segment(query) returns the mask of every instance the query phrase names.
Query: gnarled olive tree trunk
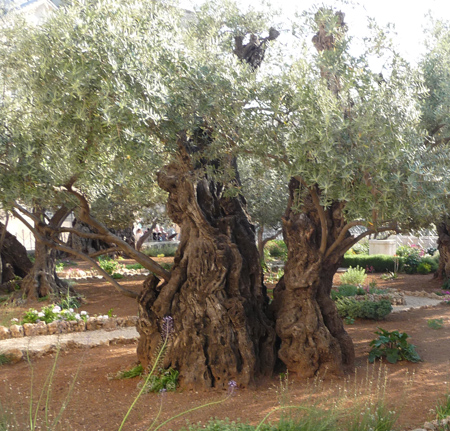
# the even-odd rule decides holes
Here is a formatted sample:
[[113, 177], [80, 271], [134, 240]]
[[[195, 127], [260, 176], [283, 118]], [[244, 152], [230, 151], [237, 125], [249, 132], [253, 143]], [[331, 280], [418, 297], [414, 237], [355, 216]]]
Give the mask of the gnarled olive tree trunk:
[[56, 250], [47, 246], [41, 242], [36, 241], [35, 252], [35, 261], [32, 268], [26, 277], [22, 280], [22, 287], [26, 296], [29, 298], [35, 299], [54, 294], [60, 295], [63, 294], [67, 294], [69, 287], [67, 283], [59, 278], [56, 273]]
[[14, 286], [16, 285], [15, 277], [17, 276], [22, 278], [25, 277], [32, 267], [32, 264], [28, 257], [26, 249], [17, 239], [17, 238], [6, 230], [6, 226], [0, 223], [0, 291], [4, 291], [8, 292], [14, 290]]
[[322, 220], [310, 194], [306, 193], [300, 206], [297, 199], [300, 183], [293, 178], [290, 183], [290, 197], [287, 210], [283, 218], [283, 234], [288, 250], [288, 258], [286, 263], [284, 276], [280, 281], [274, 291], [274, 301], [272, 305], [276, 321], [276, 331], [281, 343], [278, 355], [290, 371], [301, 377], [309, 377], [326, 373], [341, 374], [354, 368], [354, 347], [351, 339], [345, 330], [334, 303], [330, 297], [333, 277], [339, 265], [343, 253], [342, 248], [338, 247], [328, 255], [322, 249], [323, 221], [327, 226], [327, 250], [335, 243], [345, 225], [342, 203], [335, 203], [323, 213], [324, 219]]
[[174, 320], [175, 331], [164, 359], [164, 368], [173, 367], [179, 370], [181, 384], [185, 387], [223, 387], [232, 379], [244, 386], [252, 385], [257, 377], [271, 374], [275, 363], [275, 332], [272, 324], [265, 314], [268, 302], [264, 286], [261, 266], [255, 240], [255, 233], [244, 209], [245, 203], [241, 197], [224, 198], [222, 186], [205, 178], [196, 181], [187, 155], [177, 162], [166, 167], [159, 175], [159, 185], [169, 193], [167, 209], [170, 217], [181, 229], [181, 239], [169, 282], [158, 285], [158, 281], [154, 276], [148, 279], [139, 301], [139, 318], [138, 328], [140, 335], [138, 354], [140, 362], [147, 366], [156, 355], [160, 339], [160, 322], [163, 317], [170, 315]]
[[446, 280], [450, 278], [450, 219], [437, 224], [438, 242], [438, 248], [440, 256], [439, 259], [439, 267], [435, 274], [435, 278]]
[[31, 215], [35, 220], [33, 231], [35, 238], [35, 260], [33, 266], [27, 275], [23, 280], [21, 286], [26, 296], [35, 299], [49, 295], [54, 294], [58, 295], [65, 294], [69, 291], [69, 287], [67, 283], [59, 278], [56, 273], [56, 251], [52, 245], [55, 239], [58, 235], [57, 230], [69, 214], [70, 210], [64, 206], [61, 206], [48, 221], [48, 226], [44, 221], [46, 218], [44, 209], [36, 206]]

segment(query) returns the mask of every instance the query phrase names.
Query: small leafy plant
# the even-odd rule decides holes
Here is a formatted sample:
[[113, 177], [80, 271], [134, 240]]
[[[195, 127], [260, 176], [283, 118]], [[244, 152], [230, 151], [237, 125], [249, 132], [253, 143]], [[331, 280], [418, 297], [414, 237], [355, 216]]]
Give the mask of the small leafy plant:
[[99, 266], [106, 272], [111, 275], [115, 273], [119, 270], [121, 265], [119, 263], [112, 259], [108, 257], [101, 257], [103, 256], [99, 257], [98, 262]]
[[141, 376], [144, 372], [144, 367], [140, 364], [137, 365], [129, 370], [123, 371], [119, 371], [116, 376], [117, 379], [129, 379]]
[[418, 362], [422, 360], [415, 350], [415, 346], [407, 342], [408, 334], [395, 331], [390, 332], [381, 328], [377, 328], [380, 330], [375, 332], [379, 337], [370, 342], [371, 350], [369, 353], [369, 362], [372, 363], [378, 358], [385, 357], [388, 362], [395, 363], [402, 360], [406, 360], [412, 362]]
[[359, 267], [359, 265], [355, 268], [349, 267], [349, 268], [346, 273], [342, 274], [340, 278], [342, 284], [359, 286], [363, 284], [367, 277], [367, 275], [364, 268]]
[[450, 394], [447, 394], [442, 402], [441, 400], [440, 400], [435, 410], [436, 410], [436, 417], [439, 421], [440, 420], [447, 418], [450, 414]]
[[82, 320], [86, 321], [89, 317], [86, 311], [81, 311], [78, 313], [72, 308], [67, 309], [63, 309], [58, 305], [52, 304], [42, 308], [41, 311], [31, 308], [26, 312], [25, 311], [24, 316], [22, 319], [21, 324], [30, 323], [34, 324], [41, 321], [46, 323], [50, 323], [57, 320], [62, 320], [71, 321]]
[[427, 326], [431, 328], [432, 329], [440, 329], [443, 327], [444, 321], [441, 317], [440, 319], [429, 319], [427, 322]]
[[159, 369], [159, 372], [150, 376], [150, 377], [146, 383], [146, 388], [144, 389], [148, 392], [173, 391], [175, 391], [177, 386], [177, 380], [179, 375], [179, 371], [170, 368], [166, 370], [164, 369]]

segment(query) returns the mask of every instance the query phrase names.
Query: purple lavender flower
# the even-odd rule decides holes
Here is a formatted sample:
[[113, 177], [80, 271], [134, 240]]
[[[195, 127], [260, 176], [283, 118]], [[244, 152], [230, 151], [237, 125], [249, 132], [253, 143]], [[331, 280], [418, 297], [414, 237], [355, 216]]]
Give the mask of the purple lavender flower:
[[168, 339], [173, 332], [174, 330], [174, 321], [172, 317], [170, 316], [164, 316], [162, 320], [161, 331], [161, 335], [163, 340], [164, 340]]
[[228, 384], [228, 394], [231, 396], [236, 390], [238, 385], [237, 385], [236, 381], [232, 380], [230, 380]]

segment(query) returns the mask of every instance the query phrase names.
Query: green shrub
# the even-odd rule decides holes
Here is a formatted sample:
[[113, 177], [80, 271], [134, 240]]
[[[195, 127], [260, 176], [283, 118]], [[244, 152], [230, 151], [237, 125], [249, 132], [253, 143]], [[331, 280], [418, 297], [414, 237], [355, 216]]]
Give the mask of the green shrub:
[[334, 300], [344, 297], [352, 297], [358, 295], [364, 295], [366, 292], [361, 288], [354, 285], [347, 284], [343, 284], [339, 286], [337, 286], [337, 291], [333, 290], [331, 292], [331, 298]]
[[126, 265], [126, 269], [131, 270], [137, 270], [145, 268], [139, 263], [135, 263], [137, 264], [130, 264]]
[[345, 297], [337, 300], [336, 305], [339, 315], [343, 318], [349, 317], [353, 319], [357, 318], [379, 320], [384, 319], [392, 310], [392, 306], [389, 300], [372, 301], [366, 300], [358, 301], [350, 297]]
[[429, 265], [430, 265], [430, 272], [435, 272], [438, 270], [439, 264], [439, 256], [423, 256], [421, 260], [421, 263], [425, 263]]
[[374, 333], [380, 337], [370, 342], [371, 350], [369, 353], [369, 362], [373, 363], [376, 358], [386, 357], [387, 362], [394, 363], [398, 361], [405, 360], [412, 362], [419, 362], [421, 359], [415, 350], [415, 346], [407, 342], [408, 334], [395, 331], [390, 332], [378, 327], [379, 330]]
[[112, 259], [108, 257], [104, 257], [103, 256], [99, 257], [98, 262], [99, 266], [106, 272], [111, 275], [117, 271], [119, 267], [119, 263]]
[[362, 285], [367, 278], [367, 274], [365, 273], [365, 269], [361, 268], [362, 267], [357, 266], [354, 268], [350, 266], [346, 273], [342, 274], [340, 278], [340, 280], [343, 284], [350, 285], [355, 285], [353, 286]]
[[267, 243], [265, 247], [266, 248], [268, 249], [270, 258], [279, 259], [285, 261], [287, 260], [287, 247], [283, 240], [272, 240]]
[[431, 265], [427, 263], [423, 262], [421, 262], [417, 267], [417, 273], [424, 275], [429, 274], [431, 271]]
[[143, 253], [151, 257], [157, 257], [162, 254], [165, 256], [171, 257], [175, 256], [176, 252], [178, 248], [178, 243], [174, 242], [170, 242], [162, 244], [155, 245], [151, 245], [143, 250]]
[[395, 272], [395, 264], [393, 256], [383, 255], [348, 255], [344, 256], [342, 263], [342, 267], [353, 267], [353, 268], [358, 266], [362, 268], [373, 267], [375, 272]]

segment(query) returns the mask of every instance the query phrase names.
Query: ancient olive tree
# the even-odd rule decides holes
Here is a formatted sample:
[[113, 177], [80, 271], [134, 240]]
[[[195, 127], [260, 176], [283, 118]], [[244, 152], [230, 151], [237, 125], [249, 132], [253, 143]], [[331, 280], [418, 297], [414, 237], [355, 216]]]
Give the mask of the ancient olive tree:
[[[450, 72], [450, 23], [438, 20], [431, 23], [431, 28], [428, 34], [427, 43], [427, 51], [419, 65], [424, 77], [424, 81], [427, 91], [421, 98], [422, 124], [427, 131], [427, 135], [424, 144], [431, 151], [439, 151], [440, 147], [449, 145], [450, 139], [450, 123], [449, 119], [450, 105], [450, 90], [449, 86]], [[435, 221], [438, 232], [438, 246], [440, 254], [440, 262], [436, 276], [445, 279], [450, 278], [450, 224], [448, 208], [448, 195], [444, 197], [448, 209]]]
[[[296, 34], [310, 34], [309, 39], [294, 50], [298, 55], [285, 65], [279, 75], [268, 76], [262, 87], [258, 103], [248, 108], [248, 121], [254, 123], [243, 150], [265, 160], [277, 160], [289, 174], [289, 201], [283, 217], [283, 235], [288, 248], [288, 255], [284, 276], [276, 287], [272, 306], [276, 321], [276, 331], [281, 343], [278, 355], [291, 371], [301, 376], [311, 376], [327, 372], [336, 373], [352, 369], [354, 365], [354, 346], [330, 297], [333, 277], [345, 252], [362, 238], [372, 233], [399, 229], [415, 220], [423, 220], [439, 210], [439, 197], [446, 179], [442, 155], [430, 151], [423, 146], [418, 105], [418, 93], [422, 87], [416, 75], [398, 55], [392, 55], [383, 76], [370, 70], [367, 53], [355, 58], [349, 51], [344, 14], [321, 9], [314, 15], [312, 32], [303, 27]], [[362, 226], [367, 229], [360, 235], [352, 235], [353, 226]]]
[[[2, 163], [0, 173], [0, 196], [5, 206], [25, 221], [24, 214], [34, 221], [28, 225], [43, 246], [71, 253], [96, 265], [92, 257], [69, 248], [58, 237], [64, 231], [85, 238], [99, 239], [126, 253], [154, 273], [146, 282], [138, 299], [140, 309], [138, 357], [145, 366], [150, 362], [159, 344], [161, 319], [173, 315], [175, 330], [163, 364], [176, 367], [185, 386], [224, 386], [232, 378], [244, 385], [252, 384], [258, 375], [271, 373], [275, 360], [275, 334], [273, 326], [266, 314], [268, 301], [264, 290], [254, 230], [247, 217], [244, 199], [237, 193], [236, 160], [226, 146], [241, 127], [242, 109], [253, 97], [256, 70], [262, 62], [268, 42], [276, 38], [277, 32], [272, 29], [260, 38], [256, 35], [263, 23], [257, 14], [231, 19], [226, 32], [221, 9], [210, 7], [198, 12], [194, 20], [159, 2], [73, 1], [70, 7], [62, 8], [40, 28], [29, 28], [24, 25], [3, 29], [1, 54], [5, 87], [2, 109]], [[167, 208], [169, 217], [181, 227], [181, 243], [170, 273], [109, 231], [93, 214], [91, 207], [98, 199], [111, 197], [120, 188], [128, 192], [133, 202], [158, 196], [156, 184], [168, 194]], [[91, 233], [61, 227], [55, 216], [70, 209], [95, 232]], [[109, 277], [109, 281], [127, 295], [136, 296]], [[227, 9], [228, 16], [236, 15], [236, 8]], [[250, 42], [243, 38], [251, 33]]]

